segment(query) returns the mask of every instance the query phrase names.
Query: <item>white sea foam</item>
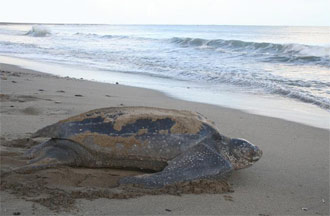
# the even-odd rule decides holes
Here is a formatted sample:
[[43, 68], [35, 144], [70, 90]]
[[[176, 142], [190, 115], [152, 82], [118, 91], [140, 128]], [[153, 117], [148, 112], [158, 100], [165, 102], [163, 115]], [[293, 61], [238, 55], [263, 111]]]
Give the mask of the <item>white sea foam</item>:
[[291, 44], [286, 47], [286, 51], [288, 52], [292, 51], [293, 52], [297, 52], [304, 56], [311, 56], [322, 57], [326, 57], [330, 58], [330, 46], [314, 46], [298, 44]]
[[31, 30], [30, 30], [25, 34], [28, 35], [35, 37], [45, 37], [51, 35], [51, 31], [48, 27], [39, 25], [35, 25], [31, 27]]

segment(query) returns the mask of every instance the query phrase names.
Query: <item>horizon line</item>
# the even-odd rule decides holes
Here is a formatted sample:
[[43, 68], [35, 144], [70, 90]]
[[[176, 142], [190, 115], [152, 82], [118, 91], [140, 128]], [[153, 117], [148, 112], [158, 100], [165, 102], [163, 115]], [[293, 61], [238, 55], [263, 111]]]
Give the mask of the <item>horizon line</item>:
[[0, 22], [0, 25], [13, 25], [11, 24], [20, 25], [43, 24], [44, 25], [112, 25], [125, 26], [134, 25], [139, 26], [137, 25], [144, 26], [172, 26], [222, 26], [264, 26], [283, 27], [330, 27], [330, 25], [289, 25], [271, 24], [265, 25], [267, 24], [149, 24], [140, 24], [136, 23], [128, 24], [123, 24], [103, 23], [69, 23], [49, 22]]

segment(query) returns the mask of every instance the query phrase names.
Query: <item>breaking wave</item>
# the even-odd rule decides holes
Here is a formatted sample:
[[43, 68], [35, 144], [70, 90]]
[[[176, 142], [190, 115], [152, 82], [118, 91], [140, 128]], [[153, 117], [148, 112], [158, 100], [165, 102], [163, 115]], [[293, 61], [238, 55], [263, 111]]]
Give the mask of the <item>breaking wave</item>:
[[321, 65], [330, 67], [330, 46], [318, 46], [299, 44], [280, 44], [264, 42], [250, 42], [238, 40], [228, 40], [218, 39], [210, 40], [198, 38], [186, 38], [174, 37], [170, 39], [164, 39], [123, 35], [98, 34], [92, 33], [82, 33], [78, 32], [73, 35], [87, 38], [108, 39], [126, 39], [138, 41], [158, 41], [168, 43], [168, 42], [176, 44], [186, 48], [193, 47], [191, 48], [210, 49], [222, 53], [226, 52], [231, 53], [255, 57], [262, 61], [269, 62], [299, 63], [308, 64], [308, 63]]
[[195, 47], [199, 48], [212, 49], [221, 52], [229, 51], [242, 53], [246, 55], [253, 55], [260, 54], [264, 61], [284, 62], [305, 63], [316, 63], [327, 66], [330, 66], [330, 47], [322, 46], [316, 46], [300, 44], [280, 44], [264, 42], [249, 42], [238, 40], [226, 40], [220, 39], [210, 40], [198, 38], [183, 38], [175, 37], [171, 39], [172, 43], [178, 44], [184, 47]]
[[51, 33], [50, 29], [44, 26], [40, 26], [38, 25], [36, 26], [32, 26], [31, 30], [30, 30], [25, 34], [27, 35], [35, 37], [45, 37], [51, 35]]

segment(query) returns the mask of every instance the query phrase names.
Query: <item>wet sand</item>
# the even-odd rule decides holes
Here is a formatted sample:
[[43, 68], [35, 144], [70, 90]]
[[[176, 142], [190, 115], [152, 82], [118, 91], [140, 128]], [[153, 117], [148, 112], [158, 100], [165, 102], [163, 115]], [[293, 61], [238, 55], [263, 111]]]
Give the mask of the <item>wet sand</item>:
[[263, 158], [252, 167], [235, 172], [228, 180], [230, 185], [223, 181], [218, 182], [200, 181], [156, 191], [146, 191], [135, 187], [127, 188], [117, 187], [117, 181], [121, 176], [141, 174], [141, 171], [129, 170], [69, 168], [48, 169], [31, 174], [16, 174], [1, 178], [1, 215], [11, 215], [19, 213], [23, 215], [50, 215], [54, 214], [101, 215], [117, 214], [132, 215], [156, 214], [191, 215], [329, 215], [329, 130], [312, 127], [279, 119], [249, 114], [240, 111], [207, 104], [195, 103], [170, 98], [159, 92], [146, 89], [130, 87], [119, 84], [107, 84], [67, 78], [61, 78], [46, 74], [24, 69], [10, 65], [0, 64], [1, 76], [1, 117], [1, 170], [5, 171], [27, 163], [22, 154], [28, 148], [42, 141], [29, 139], [31, 133], [47, 125], [68, 117], [96, 108], [115, 106], [147, 106], [196, 111], [201, 113], [214, 122], [223, 134], [232, 137], [242, 137], [259, 146], [264, 151]]

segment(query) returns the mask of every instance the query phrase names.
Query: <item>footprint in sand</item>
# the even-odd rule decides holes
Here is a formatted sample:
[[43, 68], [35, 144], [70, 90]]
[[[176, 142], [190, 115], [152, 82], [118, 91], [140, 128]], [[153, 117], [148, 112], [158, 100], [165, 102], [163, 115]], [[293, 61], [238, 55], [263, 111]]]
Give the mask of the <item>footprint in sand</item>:
[[41, 111], [38, 109], [34, 107], [28, 107], [26, 108], [21, 110], [21, 112], [27, 115], [37, 115], [41, 114]]

